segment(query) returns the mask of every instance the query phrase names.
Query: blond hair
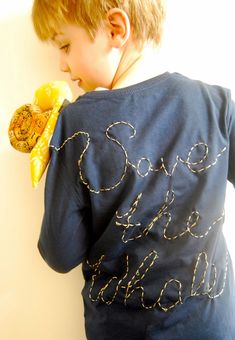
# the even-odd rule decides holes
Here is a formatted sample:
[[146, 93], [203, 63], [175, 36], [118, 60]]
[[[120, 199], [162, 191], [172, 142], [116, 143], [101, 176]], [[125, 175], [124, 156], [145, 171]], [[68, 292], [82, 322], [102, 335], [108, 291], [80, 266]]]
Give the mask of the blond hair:
[[52, 0], [34, 0], [32, 11], [32, 19], [35, 31], [39, 39], [43, 41], [47, 41], [52, 40], [55, 34], [57, 34], [59, 29], [62, 24], [76, 24], [81, 26], [86, 29], [92, 39], [94, 39], [97, 29], [104, 24], [106, 13], [113, 8], [118, 8], [124, 10], [129, 17], [131, 25], [133, 37], [138, 43], [143, 44], [144, 42], [151, 41], [158, 45], [161, 40], [165, 15], [165, 11], [164, 0]]

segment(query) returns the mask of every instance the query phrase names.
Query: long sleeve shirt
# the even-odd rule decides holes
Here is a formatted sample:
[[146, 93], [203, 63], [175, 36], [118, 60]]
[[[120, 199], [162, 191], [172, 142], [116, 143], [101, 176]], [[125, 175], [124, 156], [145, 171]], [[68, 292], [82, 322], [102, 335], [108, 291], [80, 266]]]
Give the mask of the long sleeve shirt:
[[61, 112], [51, 144], [51, 160], [47, 175], [45, 194], [45, 212], [38, 246], [43, 258], [56, 271], [65, 273], [81, 263], [85, 282], [82, 294], [84, 299], [86, 332], [88, 340], [129, 340], [194, 339], [229, 340], [235, 339], [235, 303], [233, 270], [222, 229], [225, 216], [224, 207], [227, 179], [235, 186], [235, 107], [228, 89], [190, 79], [180, 74], [167, 72], [159, 76], [125, 88], [108, 91], [94, 91], [84, 95], [68, 106]]

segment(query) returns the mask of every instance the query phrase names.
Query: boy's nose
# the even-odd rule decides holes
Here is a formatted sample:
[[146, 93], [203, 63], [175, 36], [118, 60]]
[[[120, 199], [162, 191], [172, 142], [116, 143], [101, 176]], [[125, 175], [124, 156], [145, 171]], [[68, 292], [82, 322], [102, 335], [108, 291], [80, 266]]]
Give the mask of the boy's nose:
[[60, 59], [60, 70], [63, 72], [69, 72], [69, 68], [68, 65], [62, 57]]

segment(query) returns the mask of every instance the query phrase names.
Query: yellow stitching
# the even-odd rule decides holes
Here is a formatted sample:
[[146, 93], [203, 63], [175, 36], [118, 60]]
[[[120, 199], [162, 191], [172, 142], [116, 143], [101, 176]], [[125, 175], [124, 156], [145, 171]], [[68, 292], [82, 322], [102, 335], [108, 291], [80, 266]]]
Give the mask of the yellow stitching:
[[[173, 308], [177, 305], [179, 304], [183, 304], [182, 299], [182, 285], [180, 281], [175, 279], [170, 279], [170, 280], [166, 282], [162, 290], [161, 290], [159, 298], [157, 302], [159, 306], [163, 310], [166, 312]], [[171, 305], [167, 307], [163, 307], [160, 302], [163, 294], [167, 287], [171, 282], [173, 282], [177, 283], [179, 287], [178, 288], [178, 300], [174, 303]]]
[[[166, 195], [165, 202], [159, 210], [157, 214], [145, 228], [136, 236], [127, 238], [126, 235], [131, 227], [141, 227], [141, 223], [131, 223], [131, 220], [136, 212], [140, 201], [142, 197], [142, 193], [139, 194], [133, 203], [128, 211], [124, 214], [120, 215], [119, 211], [116, 211], [116, 216], [117, 220], [115, 221], [116, 226], [120, 226], [124, 228], [122, 239], [123, 242], [126, 243], [130, 241], [136, 240], [144, 236], [147, 236], [149, 232], [157, 221], [161, 219], [163, 216], [167, 216], [167, 221], [164, 227], [163, 235], [165, 239], [170, 240], [175, 240], [183, 236], [188, 233], [193, 237], [198, 239], [206, 237], [214, 226], [224, 218], [224, 213], [218, 218], [209, 226], [204, 234], [197, 235], [197, 234], [192, 232], [192, 229], [198, 225], [199, 218], [200, 216], [198, 211], [193, 211], [189, 217], [186, 224], [186, 229], [180, 233], [176, 235], [172, 236], [167, 235], [167, 231], [169, 227], [171, 220], [171, 216], [170, 212], [166, 211], [173, 202], [175, 198], [174, 191], [168, 191]], [[122, 218], [125, 220], [121, 222]]]
[[[174, 192], [172, 191], [167, 191], [165, 201], [164, 203], [157, 213], [157, 214], [145, 228], [144, 228], [142, 232], [141, 230], [137, 236], [129, 238], [126, 238], [126, 232], [127, 234], [129, 228], [134, 227], [140, 227], [142, 223], [131, 223], [131, 220], [133, 216], [136, 212], [137, 208], [142, 197], [142, 193], [140, 193], [137, 197], [129, 210], [125, 214], [121, 215], [120, 215], [118, 211], [116, 211], [116, 216], [117, 220], [121, 220], [124, 216], [126, 218], [126, 222], [121, 222], [117, 221], [115, 222], [116, 226], [120, 226], [124, 228], [123, 234], [122, 237], [122, 241], [125, 243], [138, 239], [144, 236], [147, 236], [150, 231], [153, 227], [156, 222], [162, 218], [162, 217], [167, 214], [164, 213], [173, 202], [175, 198]], [[169, 213], [168, 215], [168, 220], [166, 226], [170, 223], [171, 217]]]
[[[165, 197], [165, 202], [161, 208], [160, 209], [158, 213], [153, 219], [147, 227], [143, 230], [143, 234], [146, 236], [147, 236], [149, 232], [152, 228], [155, 223], [156, 222], [160, 219], [161, 219], [163, 215], [166, 215], [166, 213], [164, 213], [165, 210], [169, 208], [169, 207], [173, 202], [175, 199], [175, 195], [173, 190], [169, 191], [167, 191], [166, 198]], [[169, 223], [169, 220], [168, 221]]]
[[198, 235], [192, 232], [191, 229], [195, 226], [191, 226], [188, 231], [190, 235], [196, 238], [202, 238], [206, 237], [211, 230], [214, 226], [216, 224], [222, 220], [224, 219], [224, 213], [223, 211], [222, 215], [213, 222], [212, 225], [210, 225], [207, 229], [207, 230], [204, 234]]
[[[96, 298], [92, 297], [94, 286], [96, 282], [97, 276], [101, 275], [100, 267], [105, 257], [103, 254], [97, 263], [91, 265], [87, 262], [91, 269], [96, 273], [92, 275], [92, 280], [89, 292], [89, 298], [94, 302], [99, 300], [110, 306], [115, 300], [121, 288], [125, 290], [125, 294], [124, 303], [126, 304], [128, 300], [136, 290], [141, 290], [141, 306], [146, 309], [151, 309], [157, 306], [165, 312], [169, 311], [177, 305], [182, 303], [182, 285], [180, 281], [173, 278], [165, 282], [157, 300], [151, 305], [147, 306], [144, 301], [145, 291], [142, 285], [137, 286], [144, 278], [154, 265], [158, 257], [157, 251], [151, 251], [145, 258], [129, 281], [125, 285], [124, 282], [128, 277], [129, 271], [129, 258], [126, 254], [126, 269], [124, 275], [119, 280], [117, 276], [111, 277], [100, 289], [97, 294]], [[58, 152], [62, 150], [68, 142], [80, 135], [83, 135], [87, 137], [86, 145], [78, 161], [79, 174], [81, 180], [92, 193], [99, 193], [113, 190], [120, 185], [126, 175], [128, 165], [132, 166], [140, 177], [144, 178], [151, 172], [158, 172], [162, 171], [166, 176], [172, 177], [179, 163], [186, 165], [191, 172], [198, 174], [209, 169], [216, 164], [218, 160], [226, 150], [226, 146], [221, 150], [212, 163], [198, 169], [193, 167], [201, 165], [208, 159], [209, 148], [207, 144], [201, 142], [192, 146], [185, 161], [177, 155], [176, 161], [171, 170], [167, 170], [163, 157], [160, 158], [161, 164], [159, 168], [154, 168], [149, 158], [141, 157], [136, 166], [128, 160], [128, 154], [125, 148], [119, 140], [111, 136], [109, 132], [111, 128], [120, 124], [129, 126], [133, 130], [133, 134], [129, 138], [135, 137], [136, 131], [132, 125], [126, 122], [122, 121], [111, 124], [106, 130], [106, 137], [118, 145], [123, 151], [125, 158], [125, 163], [122, 175], [117, 183], [111, 187], [94, 190], [84, 178], [82, 171], [82, 164], [85, 153], [88, 149], [90, 144], [90, 137], [88, 133], [83, 131], [78, 131], [68, 138], [58, 147], [51, 145], [51, 148]], [[171, 214], [167, 210], [175, 198], [174, 191], [168, 191], [164, 203], [156, 215], [148, 225], [140, 234], [133, 238], [125, 239], [126, 233], [130, 227], [140, 227], [142, 223], [131, 223], [131, 219], [136, 212], [139, 203], [142, 197], [142, 193], [139, 194], [130, 208], [125, 214], [119, 215], [117, 210], [115, 218], [120, 219], [126, 218], [127, 223], [121, 223], [116, 220], [116, 225], [124, 228], [122, 241], [126, 243], [129, 241], [134, 240], [147, 235], [157, 221], [161, 219], [164, 215], [168, 218], [164, 230], [164, 238], [170, 240], [174, 240], [185, 235], [187, 233], [198, 239], [207, 236], [213, 226], [223, 219], [224, 213], [216, 220], [211, 225], [204, 234], [198, 235], [192, 232], [193, 228], [198, 225], [199, 217], [198, 211], [193, 211], [189, 217], [186, 224], [186, 229], [179, 234], [172, 237], [166, 236], [166, 232], [171, 221]], [[226, 284], [228, 265], [228, 252], [226, 256], [226, 265], [221, 288], [219, 292], [213, 294], [217, 281], [217, 270], [214, 264], [210, 265], [213, 270], [213, 280], [206, 284], [206, 277], [209, 265], [206, 252], [202, 252], [198, 256], [193, 273], [191, 289], [191, 296], [207, 295], [211, 299], [219, 297], [223, 292]], [[163, 306], [161, 300], [168, 286], [172, 283], [178, 285], [178, 300], [172, 304], [167, 306]], [[205, 149], [202, 158], [197, 161], [191, 161], [193, 152], [202, 145]], [[196, 287], [196, 278], [198, 274], [199, 262], [204, 257], [204, 269], [199, 282]], [[114, 281], [117, 281], [116, 287], [112, 296], [105, 299], [105, 293]], [[141, 164], [146, 161], [148, 165], [146, 172], [141, 171]], [[151, 259], [151, 263], [146, 263]]]
[[[139, 288], [140, 287], [133, 288], [129, 293], [129, 290], [139, 282], [145, 278], [145, 276], [150, 269], [155, 263], [158, 257], [157, 252], [153, 250], [146, 256], [141, 264], [138, 268], [135, 273], [132, 277], [130, 281], [129, 280], [126, 286], [125, 297], [124, 302], [125, 306], [128, 298], [129, 299], [135, 290]], [[153, 257], [151, 263], [146, 268], [145, 264], [148, 259], [150, 258]], [[143, 269], [143, 272], [141, 273], [140, 269]]]
[[[144, 301], [144, 297], [145, 293], [144, 288], [141, 286], [140, 286], [135, 289], [140, 289], [141, 291], [141, 303], [142, 307], [148, 310], [149, 309], [151, 309], [156, 308], [157, 304], [161, 310], [162, 309], [165, 312], [167, 312], [178, 305], [179, 304], [183, 304], [182, 299], [182, 285], [180, 281], [175, 279], [170, 279], [165, 283], [163, 288], [161, 290], [158, 298], [155, 302], [154, 304], [150, 305], [147, 306]], [[162, 297], [168, 285], [173, 282], [176, 283], [177, 283], [179, 287], [178, 290], [178, 300], [176, 301], [172, 304], [167, 307], [162, 305], [161, 302]]]
[[[207, 144], [201, 142], [196, 144], [190, 149], [187, 160], [186, 162], [191, 164], [192, 165], [196, 165], [201, 164], [207, 159], [208, 155], [208, 153], [209, 149]], [[197, 162], [191, 162], [189, 161], [191, 157], [191, 155], [194, 149], [195, 149], [199, 146], [202, 145], [205, 147], [205, 152], [203, 158]]]
[[[153, 250], [146, 256], [141, 264], [134, 275], [133, 275], [131, 279], [128, 283], [128, 289], [133, 286], [135, 285], [144, 278], [146, 274], [155, 263], [157, 258], [158, 258], [157, 252]], [[152, 262], [151, 262], [147, 268], [144, 267], [145, 263], [148, 259], [152, 257], [153, 256]], [[141, 269], [143, 268], [145, 269], [141, 276]]]
[[[158, 258], [158, 253], [153, 249], [143, 260], [132, 277], [128, 281], [128, 276], [130, 272], [129, 267], [129, 256], [126, 254], [126, 267], [124, 275], [119, 279], [115, 275], [108, 279], [108, 280], [99, 290], [96, 297], [92, 296], [93, 291], [96, 281], [98, 275], [102, 275], [100, 267], [105, 257], [103, 254], [96, 263], [92, 265], [87, 262], [91, 269], [96, 273], [92, 275], [92, 280], [89, 292], [89, 298], [94, 302], [101, 301], [110, 306], [115, 300], [120, 289], [124, 290], [124, 302], [125, 306], [133, 294], [139, 290], [141, 291], [140, 300], [141, 306], [145, 309], [149, 310], [158, 307], [165, 312], [168, 312], [179, 304], [183, 304], [182, 297], [182, 284], [180, 280], [172, 278], [165, 282], [162, 289], [161, 289], [158, 297], [153, 304], [146, 305], [145, 300], [145, 288], [139, 283], [144, 280], [146, 274], [153, 268]], [[214, 264], [210, 265], [213, 270], [213, 280], [211, 286], [209, 281], [206, 285], [206, 277], [208, 273], [209, 267], [208, 257], [206, 252], [201, 252], [197, 258], [193, 273], [190, 295], [191, 297], [196, 296], [207, 296], [211, 299], [219, 297], [223, 292], [226, 284], [228, 264], [228, 253], [226, 253], [226, 266], [224, 272], [222, 287], [218, 293], [212, 295], [212, 290], [214, 289], [217, 282], [217, 272]], [[178, 300], [167, 306], [162, 304], [163, 295], [170, 284], [176, 284], [178, 291]], [[112, 296], [107, 299], [104, 296], [113, 281], [117, 281], [117, 283]], [[196, 284], [196, 279], [198, 275], [200, 261], [202, 261], [201, 266], [204, 266], [203, 270], [199, 277], [200, 281]]]
[[[221, 296], [224, 290], [227, 278], [228, 264], [228, 260], [229, 256], [228, 255], [228, 251], [226, 254], [226, 264], [223, 280], [222, 286], [220, 292], [216, 293], [218, 294], [212, 295], [210, 294], [212, 289], [210, 291], [209, 290], [207, 294], [210, 299], [213, 299], [218, 297]], [[215, 284], [214, 282], [214, 285], [211, 287], [214, 288]], [[215, 269], [216, 271], [216, 268]], [[216, 280], [216, 277], [215, 278]]]
[[[207, 159], [209, 151], [209, 148], [207, 144], [202, 142], [200, 142], [192, 146], [188, 154], [187, 160], [185, 162], [178, 154], [176, 157], [176, 163], [174, 164], [171, 172], [167, 171], [166, 167], [164, 163], [164, 159], [165, 158], [161, 157], [161, 162], [162, 164], [160, 168], [161, 170], [162, 168], [166, 176], [173, 176], [175, 170], [179, 163], [180, 162], [186, 165], [191, 172], [196, 173], [200, 173], [207, 170], [216, 164], [218, 160], [227, 149], [226, 147], [223, 148], [212, 163], [200, 169], [196, 170], [191, 167], [194, 165], [198, 166], [197, 165], [201, 164]], [[190, 159], [194, 150], [201, 145], [205, 146], [205, 151], [203, 156], [202, 159], [198, 160], [197, 162], [190, 162]], [[159, 169], [156, 170], [159, 171]]]
[[[168, 171], [164, 162], [164, 158], [162, 157], [160, 158], [161, 162], [161, 164], [160, 168], [154, 169], [153, 165], [149, 159], [144, 157], [139, 160], [136, 167], [133, 163], [129, 162], [130, 165], [136, 169], [138, 174], [142, 177], [146, 177], [149, 173], [150, 171], [155, 172], [163, 171], [165, 175], [171, 177], [174, 173], [179, 163], [180, 162], [186, 165], [191, 172], [196, 173], [200, 173], [207, 170], [216, 164], [218, 160], [226, 150], [227, 148], [225, 147], [223, 148], [212, 163], [200, 169], [196, 170], [191, 167], [196, 165], [196, 166], [201, 164], [208, 158], [209, 148], [207, 144], [202, 142], [200, 142], [192, 146], [188, 154], [187, 160], [185, 162], [178, 154], [176, 157], [176, 161], [174, 165], [173, 166], [171, 171]], [[196, 162], [191, 162], [190, 159], [192, 155], [193, 151], [201, 145], [205, 146], [205, 151], [203, 156], [201, 159]], [[148, 169], [144, 175], [140, 173], [139, 168], [142, 160], [146, 160], [149, 164], [149, 165]]]
[[[137, 172], [140, 177], [146, 177], [149, 173], [149, 172], [151, 169], [151, 161], [147, 158], [143, 158], [145, 157], [141, 158], [138, 162], [137, 167]], [[144, 160], [148, 162], [148, 168], [146, 172], [144, 173], [146, 174], [141, 174], [140, 170], [141, 162], [145, 161]]]
[[120, 219], [126, 216], [129, 216], [129, 214], [132, 215], [134, 214], [136, 210], [140, 200], [142, 196], [142, 193], [140, 193], [137, 197], [136, 199], [129, 210], [129, 212], [128, 210], [125, 214], [121, 215], [118, 214], [118, 211], [116, 211], [116, 216], [119, 220]]
[[[127, 151], [121, 142], [117, 139], [111, 136], [109, 132], [112, 127], [119, 125], [125, 125], [130, 127], [133, 132], [129, 139], [136, 137], [136, 131], [134, 127], [130, 123], [123, 121], [119, 121], [121, 122], [116, 122], [109, 125], [105, 132], [107, 138], [117, 144], [122, 150], [124, 154], [125, 158], [124, 170], [118, 182], [111, 186], [106, 188], [101, 188], [98, 190], [96, 190], [84, 179], [82, 171], [82, 163], [84, 155], [88, 148], [90, 144], [90, 137], [88, 133], [83, 131], [79, 131], [75, 133], [64, 141], [61, 146], [57, 147], [51, 144], [51, 148], [55, 149], [58, 153], [68, 142], [72, 140], [80, 134], [84, 134], [87, 138], [87, 142], [85, 148], [82, 153], [78, 161], [79, 172], [80, 178], [84, 185], [86, 185], [90, 192], [98, 194], [102, 192], [108, 192], [118, 187], [122, 182], [127, 173], [128, 164], [136, 170], [138, 175], [143, 178], [147, 176], [151, 172], [158, 172], [162, 171], [166, 176], [172, 177], [179, 163], [185, 164], [191, 172], [196, 173], [200, 173], [207, 170], [216, 164], [218, 160], [226, 150], [225, 146], [221, 151], [216, 157], [214, 161], [206, 166], [196, 170], [191, 167], [196, 166], [201, 164], [207, 159], [209, 151], [209, 147], [206, 143], [200, 142], [192, 146], [185, 161], [177, 155], [176, 157], [176, 161], [171, 171], [167, 170], [163, 157], [160, 158], [161, 164], [160, 168], [154, 168], [149, 158], [145, 157], [140, 158], [136, 166], [129, 160]], [[192, 156], [193, 151], [200, 146], [204, 146], [205, 150], [202, 158], [196, 162], [191, 162], [190, 160]], [[148, 168], [143, 174], [140, 169], [142, 161], [146, 161], [148, 164]]]
[[[205, 287], [205, 280], [208, 270], [209, 265], [208, 260], [207, 253], [203, 252], [198, 255], [198, 256], [195, 267], [194, 267], [192, 283], [191, 288], [191, 296], [195, 296], [206, 295], [211, 299], [217, 298], [218, 297], [223, 293], [225, 286], [227, 277], [228, 261], [228, 252], [226, 252], [226, 263], [221, 290], [216, 294], [212, 295], [212, 291], [215, 287], [217, 280], [217, 272], [216, 267], [213, 263], [211, 267], [214, 269], [214, 276], [212, 285], [210, 287], [210, 283], [209, 282], [208, 287]], [[200, 261], [202, 256], [204, 256], [205, 267], [202, 275], [201, 280], [197, 287], [195, 287], [195, 282], [198, 270], [199, 262]], [[199, 291], [199, 290], [204, 288], [204, 291], [200, 292]]]
[[208, 286], [206, 295], [212, 291], [216, 284], [217, 278], [217, 270], [214, 264], [213, 263], [211, 267], [213, 270], [214, 275], [213, 279], [212, 284], [210, 287], [210, 282], [208, 282], [208, 283], [207, 287]]
[[166, 235], [166, 232], [169, 225], [169, 223], [165, 226], [164, 230], [164, 234], [163, 235], [165, 239], [170, 240], [174, 240], [179, 238], [183, 236], [192, 228], [196, 225], [197, 221], [193, 222], [190, 226], [190, 222], [191, 218], [190, 218], [194, 212], [193, 212], [187, 221], [187, 225], [186, 230], [182, 231], [180, 234], [173, 236], [170, 237]]
[[[164, 238], [168, 240], [175, 240], [183, 236], [188, 233], [193, 237], [198, 239], [206, 237], [214, 226], [224, 218], [224, 213], [223, 211], [222, 215], [218, 218], [209, 226], [204, 234], [197, 235], [197, 234], [192, 232], [192, 229], [196, 227], [198, 224], [199, 218], [200, 216], [198, 212], [197, 211], [193, 211], [189, 217], [186, 224], [186, 229], [180, 233], [174, 236], [167, 236], [166, 233], [169, 226], [169, 223], [165, 226], [164, 231]], [[192, 219], [195, 214], [196, 218], [195, 220]]]
[[130, 127], [133, 131], [133, 134], [128, 138], [132, 138], [135, 136], [136, 132], [136, 131], [132, 125], [126, 122], [122, 121], [120, 122], [116, 122], [110, 125], [106, 130], [106, 137], [117, 144], [123, 151], [125, 156], [125, 163], [123, 172], [120, 179], [117, 183], [110, 187], [105, 188], [101, 188], [98, 190], [92, 189], [88, 182], [86, 182], [83, 178], [81, 169], [81, 165], [83, 158], [84, 152], [83, 154], [79, 161], [80, 177], [83, 183], [86, 185], [90, 192], [92, 192], [98, 194], [102, 192], [108, 192], [118, 187], [121, 183], [126, 175], [127, 171], [128, 163], [128, 157], [127, 152], [122, 144], [115, 138], [110, 136], [109, 131], [112, 127], [121, 124], [126, 125]]
[[79, 172], [82, 183], [86, 185], [90, 192], [98, 194], [102, 192], [108, 192], [114, 189], [120, 185], [123, 180], [125, 176], [127, 171], [128, 161], [128, 156], [126, 151], [124, 147], [118, 140], [114, 138], [109, 135], [109, 130], [114, 126], [121, 124], [127, 125], [133, 129], [134, 131], [133, 135], [132, 135], [128, 138], [132, 138], [134, 137], [136, 132], [135, 131], [134, 127], [130, 124], [125, 122], [118, 122], [111, 124], [106, 130], [106, 134], [107, 138], [111, 140], [117, 144], [123, 150], [125, 157], [125, 161], [124, 170], [120, 179], [117, 183], [110, 187], [105, 188], [101, 188], [98, 190], [96, 190], [90, 186], [90, 185], [83, 177], [82, 171], [81, 168], [82, 163], [84, 154], [86, 150], [83, 152], [78, 162]]
[[[204, 284], [207, 271], [209, 263], [208, 264], [207, 255], [205, 252], [203, 252], [199, 254], [197, 259], [193, 274], [193, 276], [191, 288], [191, 296], [196, 296], [201, 294], [197, 292], [202, 286]], [[205, 268], [202, 275], [201, 280], [198, 286], [194, 290], [196, 276], [198, 268], [199, 262], [201, 259], [202, 255], [204, 256], [205, 264]]]
[[70, 137], [69, 137], [63, 142], [61, 146], [57, 147], [53, 145], [50, 145], [50, 147], [54, 149], [54, 150], [58, 152], [59, 151], [70, 141], [77, 137], [77, 136], [81, 134], [81, 135], [85, 135], [86, 136], [88, 141], [88, 145], [89, 145], [90, 139], [89, 134], [85, 132], [81, 131], [79, 131], [75, 133]]
[[105, 255], [101, 255], [100, 259], [94, 264], [90, 264], [88, 260], [86, 262], [89, 266], [91, 268], [96, 272], [99, 268], [102, 262], [105, 257]]
[[94, 275], [92, 275], [92, 281], [91, 286], [89, 292], [89, 297], [93, 303], [101, 299], [102, 301], [108, 305], [112, 304], [115, 299], [117, 295], [121, 284], [128, 274], [129, 267], [128, 260], [128, 255], [126, 258], [127, 263], [127, 267], [125, 275], [119, 280], [114, 293], [111, 299], [106, 301], [104, 297], [105, 290], [107, 289], [113, 280], [118, 280], [117, 276], [113, 276], [99, 291], [96, 298], [94, 298], [92, 297], [92, 293], [97, 275], [100, 275], [100, 271], [99, 269], [101, 264], [105, 257], [103, 254], [98, 261], [98, 262], [93, 265], [91, 265], [87, 260], [87, 264], [91, 267], [90, 268], [94, 269], [95, 272], [99, 272], [98, 273]]
[[75, 133], [70, 137], [69, 137], [63, 142], [61, 146], [57, 147], [51, 144], [51, 148], [55, 149], [57, 152], [61, 150], [67, 143], [76, 137], [80, 134], [84, 134], [87, 138], [87, 142], [85, 148], [82, 153], [78, 161], [79, 172], [80, 178], [82, 182], [89, 190], [91, 192], [98, 194], [102, 192], [107, 192], [112, 190], [119, 186], [123, 180], [126, 175], [127, 171], [128, 163], [128, 156], [126, 151], [123, 145], [116, 139], [110, 136], [109, 131], [112, 127], [121, 124], [129, 126], [133, 131], [133, 134], [128, 138], [132, 138], [136, 135], [136, 131], [132, 125], [126, 122], [120, 121], [122, 122], [116, 122], [110, 125], [106, 130], [106, 137], [117, 144], [123, 150], [125, 157], [125, 162], [123, 174], [118, 182], [112, 186], [107, 188], [101, 188], [98, 190], [96, 190], [90, 186], [90, 184], [84, 179], [82, 171], [82, 164], [85, 152], [86, 152], [90, 144], [90, 137], [88, 133], [87, 132], [79, 131]]
[[[186, 164], [190, 171], [194, 173], [200, 173], [207, 170], [216, 164], [218, 160], [226, 150], [227, 148], [225, 147], [223, 148], [219, 154], [218, 153], [214, 161], [210, 164], [206, 166], [201, 168], [202, 169], [195, 170], [191, 167], [194, 165], [198, 165], [203, 163], [207, 158], [209, 149], [207, 144], [201, 142], [196, 144], [191, 148], [186, 161], [180, 158], [178, 159], [184, 164]], [[195, 149], [201, 145], [202, 145], [205, 147], [205, 151], [204, 155], [201, 160], [200, 160], [197, 162], [191, 162], [190, 160], [192, 153], [194, 150]]]
[[129, 259], [127, 255], [126, 257], [126, 272], [123, 277], [119, 280], [114, 293], [113, 297], [111, 299], [106, 301], [103, 296], [105, 291], [105, 289], [107, 289], [110, 283], [113, 279], [118, 279], [117, 277], [113, 277], [101, 290], [101, 295], [100, 295], [103, 302], [109, 305], [113, 303], [117, 295], [122, 282], [124, 281], [128, 274], [129, 270]]
[[179, 157], [177, 154], [176, 159], [176, 163], [173, 165], [172, 170], [171, 172], [167, 171], [167, 169], [164, 162], [164, 158], [162, 157], [160, 158], [161, 162], [161, 166], [160, 169], [162, 169], [166, 177], [167, 176], [172, 177], [177, 166], [178, 166], [179, 161]]

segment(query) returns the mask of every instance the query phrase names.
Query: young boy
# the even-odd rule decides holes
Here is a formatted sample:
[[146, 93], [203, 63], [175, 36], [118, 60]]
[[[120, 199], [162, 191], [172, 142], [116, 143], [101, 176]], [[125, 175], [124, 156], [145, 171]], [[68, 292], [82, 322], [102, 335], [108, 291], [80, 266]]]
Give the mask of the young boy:
[[51, 160], [47, 175], [45, 194], [45, 212], [38, 247], [43, 258], [56, 271], [64, 273], [82, 263], [85, 282], [83, 293], [85, 312], [86, 333], [89, 340], [127, 340], [193, 339], [230, 340], [235, 339], [234, 280], [232, 266], [222, 231], [224, 216], [224, 203], [227, 178], [235, 185], [235, 106], [231, 99], [229, 90], [190, 79], [176, 73], [162, 72], [158, 64], [156, 51], [161, 39], [164, 16], [164, 7], [161, 0], [59, 0], [53, 1], [35, 0], [32, 15], [37, 36], [44, 41], [51, 41], [60, 49], [60, 68], [71, 76], [86, 93], [65, 108], [60, 115], [51, 143]]

